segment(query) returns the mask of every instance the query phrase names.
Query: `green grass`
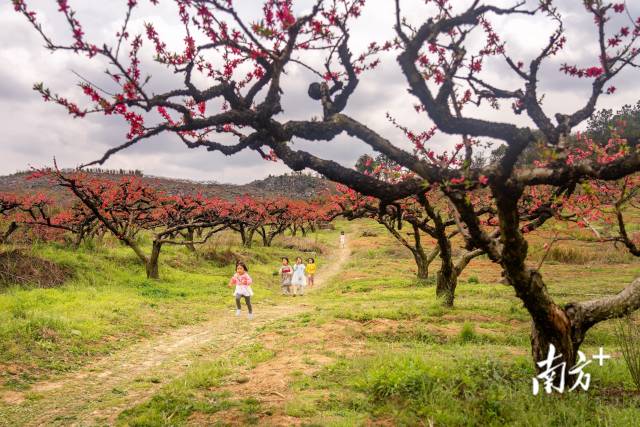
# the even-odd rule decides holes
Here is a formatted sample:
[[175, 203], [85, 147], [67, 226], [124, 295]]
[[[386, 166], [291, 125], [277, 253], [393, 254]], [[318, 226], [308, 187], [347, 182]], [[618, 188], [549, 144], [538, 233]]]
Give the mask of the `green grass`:
[[[217, 310], [233, 307], [232, 290], [226, 286], [235, 269], [233, 264], [221, 266], [219, 262], [207, 261], [207, 253], [218, 250], [239, 254], [247, 260], [254, 283], [255, 301], [268, 304], [279, 300], [279, 282], [273, 272], [278, 270], [281, 256], [293, 257], [299, 254], [294, 250], [278, 247], [277, 239], [273, 247], [263, 248], [258, 241], [249, 249], [238, 247], [236, 236], [227, 233], [198, 248], [199, 254], [195, 255], [180, 247], [165, 246], [160, 261], [160, 281], [145, 278], [144, 269], [130, 249], [108, 240], [104, 246], [95, 247], [85, 246], [77, 250], [55, 244], [39, 245], [22, 249], [35, 256], [47, 259], [70, 268], [75, 275], [58, 288], [41, 289], [14, 285], [0, 292], [0, 368], [5, 366], [11, 369], [0, 369], [0, 384], [9, 389], [25, 390], [34, 382], [58, 373], [75, 369], [90, 360], [169, 329], [206, 320]], [[337, 232], [322, 232], [317, 235], [320, 244], [337, 237]], [[318, 261], [322, 265], [324, 256], [319, 254]]]
[[232, 406], [225, 394], [210, 390], [214, 387], [221, 384], [224, 377], [229, 374], [230, 370], [225, 363], [218, 362], [205, 364], [192, 368], [186, 376], [163, 387], [160, 392], [144, 404], [125, 411], [121, 414], [118, 421], [118, 425], [143, 426], [168, 426], [183, 423], [189, 416], [195, 412], [207, 414], [230, 408]]
[[[317, 301], [323, 308], [320, 315], [325, 323], [337, 319], [348, 319], [362, 324], [365, 330], [354, 337], [366, 341], [367, 356], [358, 358], [338, 358], [315, 374], [296, 379], [297, 384], [304, 384], [304, 392], [297, 396], [297, 405], [315, 405], [315, 410], [304, 416], [305, 422], [323, 425], [365, 425], [376, 420], [395, 425], [516, 425], [527, 426], [550, 425], [634, 425], [640, 413], [640, 397], [618, 396], [618, 390], [633, 390], [631, 380], [622, 359], [616, 358], [604, 367], [589, 366], [593, 381], [588, 392], [549, 396], [532, 396], [533, 365], [529, 353], [529, 317], [510, 287], [498, 284], [499, 272], [488, 260], [477, 260], [470, 265], [459, 284], [454, 309], [443, 308], [436, 301], [434, 288], [421, 286], [414, 280], [409, 253], [390, 260], [378, 255], [389, 251], [384, 246], [394, 244], [391, 240], [377, 238], [369, 241], [354, 254], [351, 264], [355, 273], [335, 282]], [[592, 298], [592, 294], [616, 292], [640, 272], [639, 264], [601, 264], [586, 267], [569, 264], [545, 265], [545, 276], [549, 281], [551, 290], [561, 302]], [[602, 323], [591, 329], [581, 349], [588, 355], [595, 354], [600, 345], [610, 352], [617, 352], [612, 323]], [[369, 325], [389, 325], [386, 329]], [[318, 395], [327, 395], [329, 399], [318, 399]]]
[[[591, 386], [587, 392], [532, 396], [534, 369], [530, 354], [530, 318], [511, 288], [500, 284], [500, 271], [484, 257], [474, 260], [460, 277], [454, 308], [443, 308], [436, 298], [433, 281], [417, 282], [411, 254], [397, 245], [382, 227], [372, 222], [339, 223], [338, 228], [350, 230], [352, 256], [343, 271], [320, 291], [305, 296], [309, 310], [294, 317], [271, 322], [258, 328], [256, 338], [223, 358], [210, 359], [190, 368], [187, 374], [163, 386], [152, 398], [121, 413], [117, 423], [131, 426], [184, 425], [199, 419], [206, 424], [223, 423], [230, 410], [237, 416], [236, 423], [270, 425], [273, 416], [291, 417], [308, 426], [364, 426], [368, 425], [523, 426], [628, 426], [637, 424], [640, 413], [640, 396], [630, 393], [635, 387], [618, 351], [611, 323], [601, 323], [590, 330], [581, 348], [590, 357], [601, 346], [615, 357], [600, 368], [595, 362], [585, 369], [591, 374]], [[59, 290], [13, 290], [0, 296], [0, 305], [11, 301], [10, 322], [33, 321], [28, 329], [24, 324], [9, 337], [17, 343], [18, 331], [24, 335], [24, 346], [44, 341], [43, 326], [58, 331], [67, 341], [54, 342], [56, 355], [68, 353], [71, 343], [95, 351], [110, 333], [139, 340], [139, 331], [155, 334], [162, 329], [203, 319], [210, 308], [231, 304], [228, 288], [211, 286], [212, 281], [228, 279], [229, 270], [208, 265], [177, 249], [164, 257], [161, 282], [145, 281], [141, 268], [133, 275], [130, 266], [89, 287], [79, 276]], [[561, 304], [616, 292], [640, 274], [639, 262], [615, 263], [545, 263], [542, 272], [551, 293]], [[301, 360], [295, 368], [272, 372], [287, 384], [287, 398], [272, 404], [253, 396], [235, 396], [227, 391], [229, 385], [250, 379], [255, 369], [281, 361], [282, 357]], [[256, 263], [255, 273], [262, 283], [272, 283], [260, 289], [260, 303], [280, 302], [273, 272], [277, 265]], [[88, 269], [91, 253], [76, 255], [62, 249], [40, 248], [40, 255]], [[131, 257], [118, 247], [95, 257], [103, 270]], [[254, 259], [276, 259], [283, 250], [255, 247]], [[318, 242], [334, 248], [338, 231], [318, 233]], [[341, 330], [317, 342], [303, 340], [315, 332]], [[89, 297], [94, 308], [72, 311]], [[194, 265], [188, 274], [170, 263]], [[50, 359], [35, 353], [38, 364]], [[377, 237], [360, 237], [365, 229]], [[88, 315], [97, 311], [107, 317]], [[319, 257], [319, 270], [326, 257]], [[439, 267], [435, 261], [431, 274]]]
[[[631, 404], [621, 404], [611, 400], [603, 392], [571, 393], [560, 396], [531, 396], [530, 382], [533, 372], [529, 358], [520, 356], [508, 361], [493, 360], [492, 348], [474, 348], [472, 353], [456, 347], [455, 352], [421, 344], [408, 350], [378, 348], [376, 355], [356, 362], [343, 360], [326, 367], [311, 380], [307, 393], [313, 396], [318, 389], [333, 397], [330, 402], [316, 400], [316, 408], [322, 411], [321, 417], [344, 418], [344, 423], [358, 413], [362, 418], [392, 419], [394, 425], [417, 425], [426, 420], [436, 425], [520, 425], [527, 426], [550, 425], [633, 425], [638, 409]], [[592, 371], [602, 380], [610, 377], [606, 369]]]
[[[308, 355], [314, 352], [311, 348], [302, 349], [304, 363], [312, 369], [311, 373], [287, 372], [293, 396], [276, 409], [283, 415], [300, 419], [304, 425], [339, 426], [368, 425], [373, 422], [390, 425], [441, 425], [464, 426], [486, 425], [491, 426], [585, 425], [632, 426], [640, 414], [638, 397], [618, 395], [616, 391], [633, 388], [629, 374], [621, 359], [615, 358], [603, 368], [594, 365], [588, 370], [592, 375], [591, 389], [587, 392], [548, 396], [532, 396], [531, 385], [534, 369], [529, 354], [529, 317], [511, 289], [499, 284], [499, 271], [485, 259], [471, 265], [460, 282], [454, 309], [443, 308], [436, 299], [434, 287], [415, 281], [409, 253], [403, 254], [376, 224], [354, 225], [359, 233], [365, 227], [379, 234], [375, 239], [360, 238], [354, 242], [353, 257], [342, 275], [308, 299], [318, 308], [296, 318], [293, 326], [291, 320], [275, 322], [260, 329], [263, 334], [276, 333], [285, 343], [311, 329], [346, 321], [354, 324], [352, 334], [344, 338], [347, 347], [356, 341], [364, 344], [364, 355], [349, 358], [333, 351], [314, 351], [333, 360], [319, 365]], [[598, 265], [588, 267], [589, 281], [578, 275], [575, 266], [564, 264], [546, 266], [552, 292], [561, 300], [573, 300], [583, 294], [614, 292], [627, 280], [640, 272], [637, 263], [623, 266]], [[610, 351], [616, 351], [611, 324], [597, 325], [589, 334], [581, 350], [590, 355], [601, 345]], [[267, 426], [270, 418], [256, 409], [255, 415]]]

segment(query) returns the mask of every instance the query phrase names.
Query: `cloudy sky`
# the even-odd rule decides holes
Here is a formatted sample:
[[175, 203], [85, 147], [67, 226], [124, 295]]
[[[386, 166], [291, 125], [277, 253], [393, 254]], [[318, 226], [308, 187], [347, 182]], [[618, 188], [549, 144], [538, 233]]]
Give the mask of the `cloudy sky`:
[[[95, 82], [108, 85], [103, 73], [106, 63], [65, 52], [50, 53], [43, 48], [41, 39], [22, 16], [15, 13], [10, 1], [0, 3], [0, 98], [0, 120], [2, 124], [0, 174], [6, 174], [31, 167], [50, 165], [54, 156], [62, 166], [70, 167], [99, 158], [106, 149], [122, 143], [128, 128], [122, 121], [93, 116], [74, 120], [59, 106], [44, 103], [32, 87], [35, 82], [43, 82], [54, 91], [73, 100], [84, 101], [73, 71]], [[189, 150], [172, 135], [165, 135], [142, 143], [111, 158], [104, 166], [110, 168], [142, 169], [146, 174], [200, 180], [241, 183], [288, 171], [283, 164], [263, 161], [256, 152], [246, 150], [232, 157], [200, 150]], [[581, 1], [559, 0], [567, 31], [568, 43], [563, 53], [544, 65], [540, 86], [545, 93], [544, 106], [548, 114], [573, 111], [583, 103], [589, 91], [589, 81], [570, 78], [557, 72], [564, 61], [583, 67], [597, 65], [596, 37], [591, 17], [584, 12]], [[406, 93], [406, 84], [392, 55], [384, 56], [382, 66], [364, 76], [346, 111], [401, 146], [408, 145], [384, 117], [389, 112], [410, 128], [420, 131], [431, 127], [428, 117], [413, 112], [414, 99]], [[554, 29], [553, 24], [544, 18], [507, 17], [493, 20], [498, 31], [507, 42], [507, 52], [516, 59], [526, 62], [535, 56]], [[70, 0], [85, 28], [87, 39], [109, 43], [121, 24], [126, 0], [91, 1], [85, 0]], [[393, 36], [393, 0], [368, 0], [362, 16], [352, 30], [352, 50], [358, 53], [370, 40], [385, 41]], [[317, 104], [311, 101], [306, 94], [308, 84], [315, 80], [309, 72], [297, 66], [288, 67], [283, 96], [284, 118], [307, 119], [321, 114]], [[179, 50], [184, 34], [176, 18], [175, 7], [171, 0], [160, 0], [160, 7], [150, 7], [145, 0], [132, 18], [130, 33], [140, 32], [144, 22], [153, 22], [164, 40]], [[295, 146], [349, 165], [368, 150], [364, 144], [346, 137], [339, 137], [335, 141], [320, 143], [295, 142]], [[614, 96], [602, 96], [599, 107], [616, 109], [627, 103], [635, 103], [640, 97], [636, 83], [639, 71], [629, 70], [619, 76], [614, 83], [618, 90]], [[46, 30], [57, 40], [68, 41], [68, 33], [53, 0], [32, 1], [28, 3], [36, 10]], [[486, 63], [484, 78], [510, 89], [521, 87], [521, 83], [499, 63]], [[143, 69], [152, 75], [151, 86], [157, 93], [166, 90], [175, 81], [168, 71], [157, 64], [145, 61]], [[506, 107], [498, 111], [483, 108], [472, 112], [474, 116], [526, 124], [526, 118], [513, 116]], [[403, 0], [405, 14], [416, 24], [429, 16], [422, 0]], [[234, 2], [249, 23], [259, 13], [260, 0], [235, 0]], [[431, 143], [438, 152], [452, 144], [452, 138], [438, 134]], [[633, 16], [640, 16], [640, 1], [628, 1]], [[310, 1], [296, 1], [296, 12], [303, 13]], [[502, 5], [513, 4], [510, 0], [486, 1]], [[454, 4], [463, 6], [468, 0], [455, 0]]]

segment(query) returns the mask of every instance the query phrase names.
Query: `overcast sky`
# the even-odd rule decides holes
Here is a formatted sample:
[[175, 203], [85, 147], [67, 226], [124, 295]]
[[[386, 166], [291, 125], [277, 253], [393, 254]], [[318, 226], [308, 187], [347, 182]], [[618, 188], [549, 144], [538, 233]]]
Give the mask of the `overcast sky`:
[[[14, 12], [10, 1], [3, 1], [0, 7], [0, 115], [3, 131], [1, 137], [3, 154], [0, 158], [0, 175], [31, 167], [50, 165], [54, 156], [63, 167], [70, 167], [99, 158], [106, 149], [122, 143], [128, 128], [122, 121], [95, 115], [84, 119], [73, 119], [60, 107], [43, 101], [32, 89], [33, 83], [42, 81], [53, 90], [76, 101], [86, 100], [76, 85], [74, 71], [94, 81], [107, 83], [103, 75], [106, 63], [65, 52], [50, 53], [42, 48], [42, 40], [22, 16]], [[172, 135], [165, 135], [142, 143], [113, 157], [104, 166], [108, 168], [142, 169], [146, 174], [188, 179], [243, 183], [289, 170], [283, 164], [263, 161], [256, 152], [246, 150], [232, 157], [200, 150], [189, 150]], [[585, 101], [590, 81], [571, 78], [557, 73], [561, 63], [566, 62], [583, 67], [597, 65], [596, 35], [591, 17], [584, 12], [581, 1], [562, 0], [558, 2], [566, 21], [568, 42], [564, 52], [544, 65], [540, 87], [545, 93], [544, 106], [548, 114], [573, 111]], [[365, 74], [346, 111], [401, 146], [409, 146], [384, 117], [388, 111], [411, 128], [419, 131], [432, 127], [427, 117], [415, 113], [412, 107], [415, 101], [406, 91], [407, 86], [393, 55], [386, 55], [380, 68]], [[507, 42], [507, 52], [517, 60], [527, 61], [534, 57], [553, 31], [553, 25], [544, 18], [511, 17], [493, 19], [496, 28]], [[84, 0], [70, 0], [85, 28], [88, 39], [109, 42], [121, 24], [126, 0], [110, 0], [99, 2]], [[356, 53], [371, 40], [385, 41], [393, 36], [393, 0], [368, 0], [362, 16], [351, 32], [352, 50]], [[305, 95], [313, 76], [301, 67], [293, 66], [287, 69], [283, 100], [284, 118], [306, 119], [322, 115], [319, 106]], [[184, 34], [177, 20], [173, 1], [161, 0], [159, 7], [151, 7], [143, 0], [132, 18], [131, 34], [139, 32], [144, 22], [153, 22], [164, 40], [178, 49]], [[351, 166], [359, 156], [368, 151], [364, 144], [346, 137], [338, 137], [335, 141], [320, 143], [297, 143], [293, 146], [303, 148]], [[640, 99], [637, 83], [639, 71], [629, 70], [619, 76], [614, 83], [618, 90], [615, 95], [601, 97], [599, 108], [616, 108]], [[68, 40], [67, 28], [60, 19], [54, 0], [31, 0], [30, 7], [36, 10], [46, 30], [58, 39]], [[521, 83], [498, 62], [485, 65], [485, 78], [512, 90], [521, 87]], [[157, 64], [145, 62], [152, 75], [151, 86], [157, 93], [167, 89], [174, 80], [168, 71]], [[507, 108], [496, 111], [483, 108], [473, 112], [474, 116], [526, 124], [526, 117], [514, 117]], [[403, 0], [405, 14], [416, 23], [428, 17], [422, 0]], [[234, 0], [248, 22], [258, 14], [261, 0]], [[439, 151], [451, 145], [453, 140], [445, 135], [437, 135], [431, 144]], [[634, 16], [640, 16], [640, 1], [628, 1]], [[303, 13], [309, 1], [297, 1], [296, 12]], [[487, 1], [496, 4], [512, 4], [509, 0]], [[455, 0], [453, 4], [467, 4], [467, 0]], [[152, 48], [145, 39], [146, 48]]]

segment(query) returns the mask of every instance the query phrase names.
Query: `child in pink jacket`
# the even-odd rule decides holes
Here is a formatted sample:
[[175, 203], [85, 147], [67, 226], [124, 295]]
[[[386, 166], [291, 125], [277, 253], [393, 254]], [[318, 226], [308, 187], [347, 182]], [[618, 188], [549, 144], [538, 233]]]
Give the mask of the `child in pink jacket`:
[[244, 298], [248, 309], [248, 318], [249, 320], [253, 319], [253, 315], [251, 301], [251, 297], [253, 293], [251, 286], [252, 280], [248, 273], [248, 269], [243, 262], [238, 262], [236, 266], [236, 272], [230, 280], [229, 285], [230, 287], [235, 285], [235, 289], [234, 293], [236, 304], [236, 316], [240, 316], [241, 312], [241, 298]]

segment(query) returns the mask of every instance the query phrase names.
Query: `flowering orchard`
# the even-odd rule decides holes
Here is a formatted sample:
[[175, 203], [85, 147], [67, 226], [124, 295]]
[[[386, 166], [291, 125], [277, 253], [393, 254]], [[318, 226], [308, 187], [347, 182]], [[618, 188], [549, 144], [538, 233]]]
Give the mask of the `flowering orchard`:
[[[382, 203], [378, 199], [360, 194], [345, 186], [337, 186], [341, 194], [334, 197], [334, 203], [339, 207], [338, 212], [347, 219], [370, 218], [385, 226], [389, 233], [412, 253], [417, 267], [417, 277], [422, 280], [427, 279], [429, 267], [438, 256], [441, 262], [436, 281], [436, 293], [445, 306], [452, 306], [459, 276], [472, 259], [485, 253], [482, 249], [464, 250], [457, 260], [454, 260], [452, 239], [459, 234], [458, 223], [455, 217], [455, 212], [447, 205], [445, 200], [436, 190], [430, 191], [426, 190], [413, 197], [409, 197], [389, 203]], [[430, 252], [426, 252], [422, 238], [427, 235], [437, 243]], [[485, 207], [477, 214], [490, 216], [495, 210]], [[409, 232], [403, 231], [403, 225], [411, 227]]]
[[229, 224], [229, 228], [235, 231], [240, 235], [243, 246], [251, 248], [256, 232], [261, 237], [263, 246], [271, 246], [273, 239], [289, 230], [294, 236], [300, 229], [304, 234], [308, 230], [315, 230], [319, 223], [331, 221], [334, 217], [332, 206], [320, 201], [307, 201], [292, 200], [282, 197], [263, 200], [246, 195], [236, 198], [231, 207], [233, 220]]
[[[417, 275], [419, 279], [427, 279], [430, 264], [439, 256], [441, 260], [441, 266], [436, 276], [436, 292], [446, 306], [453, 306], [458, 277], [471, 260], [485, 253], [482, 249], [464, 248], [465, 243], [469, 241], [468, 230], [461, 221], [457, 213], [438, 188], [426, 188], [415, 196], [409, 197], [391, 202], [383, 202], [376, 198], [359, 193], [343, 185], [338, 185], [339, 194], [332, 197], [339, 214], [348, 219], [371, 218], [384, 225], [391, 235], [411, 252], [418, 268]], [[612, 242], [626, 246], [634, 254], [638, 253], [634, 237], [626, 232], [624, 212], [636, 208], [640, 191], [638, 176], [628, 176], [622, 180], [613, 182], [591, 180], [584, 182], [570, 193], [556, 192], [552, 186], [527, 187], [520, 201], [518, 212], [521, 224], [520, 231], [525, 235], [535, 232], [551, 217], [558, 222], [568, 224], [567, 228], [557, 230], [556, 235], [544, 248], [548, 251], [557, 240], [577, 239], [594, 243]], [[479, 187], [468, 191], [467, 195], [481, 224], [490, 235], [499, 236], [497, 209], [487, 188]], [[376, 160], [366, 155], [359, 159], [357, 167], [365, 174], [389, 182], [411, 179], [415, 174], [380, 156]], [[452, 246], [456, 244], [451, 239], [461, 235], [462, 253], [454, 263]], [[430, 252], [425, 251], [423, 241], [424, 235], [432, 238], [436, 244]], [[579, 137], [573, 151], [584, 152], [587, 145]], [[579, 232], [582, 228], [587, 230], [587, 234]], [[406, 232], [406, 224], [411, 229]]]
[[[9, 228], [4, 232], [5, 242], [14, 230], [21, 226], [33, 232], [42, 240], [59, 240], [71, 234], [74, 247], [78, 247], [82, 242], [108, 232], [134, 252], [144, 266], [148, 277], [159, 278], [159, 259], [163, 245], [181, 245], [195, 252], [197, 245], [206, 243], [213, 235], [227, 229], [238, 231], [245, 246], [250, 246], [255, 232], [261, 234], [264, 246], [270, 246], [275, 237], [296, 227], [315, 227], [318, 222], [332, 220], [332, 213], [325, 208], [317, 208], [326, 204], [319, 201], [306, 202], [281, 198], [259, 199], [245, 196], [230, 200], [204, 197], [200, 195], [169, 195], [155, 188], [136, 177], [124, 177], [117, 180], [97, 177], [81, 172], [68, 173], [55, 169], [35, 172], [30, 179], [49, 179], [52, 184], [66, 188], [75, 198], [71, 207], [60, 207], [56, 201], [43, 195], [23, 196], [4, 194], [0, 196], [1, 213], [9, 220]], [[152, 246], [147, 251], [138, 238], [141, 232], [151, 236]]]
[[[615, 79], [624, 71], [634, 72], [638, 66], [640, 18], [634, 18], [623, 1], [583, 0], [582, 11], [591, 23], [585, 30], [596, 40], [589, 61], [578, 64], [563, 60], [570, 31], [555, 0], [500, 2], [433, 0], [394, 0], [393, 40], [370, 43], [354, 52], [352, 40], [372, 37], [358, 32], [356, 23], [364, 7], [380, 7], [379, 3], [362, 0], [316, 0], [304, 12], [295, 0], [263, 0], [259, 19], [244, 20], [231, 0], [176, 0], [176, 20], [184, 29], [184, 42], [181, 50], [171, 51], [158, 28], [148, 21], [143, 28], [129, 28], [140, 1], [127, 0], [121, 26], [111, 41], [90, 40], [70, 1], [58, 0], [59, 9], [72, 40], [68, 42], [55, 41], [39, 19], [36, 1], [12, 0], [16, 10], [28, 20], [50, 51], [83, 56], [104, 66], [113, 85], [107, 92], [83, 80], [80, 85], [86, 100], [78, 102], [61, 97], [41, 83], [34, 86], [46, 101], [60, 104], [75, 118], [97, 113], [126, 120], [130, 127], [124, 142], [93, 163], [102, 163], [115, 153], [163, 133], [172, 134], [189, 148], [203, 148], [231, 155], [250, 148], [270, 160], [279, 159], [295, 170], [310, 168], [365, 195], [379, 199], [384, 205], [421, 194], [425, 188], [437, 188], [452, 208], [468, 250], [480, 250], [503, 269], [506, 279], [531, 316], [533, 358], [542, 361], [552, 343], [569, 366], [573, 366], [585, 335], [594, 324], [632, 312], [640, 307], [640, 279], [636, 279], [617, 295], [561, 306], [553, 299], [539, 270], [527, 264], [528, 246], [526, 232], [552, 218], [558, 199], [569, 198], [589, 183], [617, 183], [628, 178], [635, 182], [640, 165], [637, 141], [613, 135], [608, 141], [585, 142], [580, 152], [568, 142], [577, 127], [593, 116], [601, 96], [616, 96]], [[345, 111], [352, 97], [367, 78], [367, 72], [391, 54], [396, 56], [395, 72], [413, 98], [416, 114], [433, 123], [421, 131], [411, 131], [391, 112], [388, 118], [411, 140], [412, 149], [404, 149], [404, 141], [393, 141]], [[292, 140], [331, 141], [344, 132], [411, 172], [402, 180], [389, 182], [291, 146]], [[582, 80], [591, 88], [575, 111], [550, 112], [540, 85], [543, 67], [559, 62], [555, 78]], [[285, 73], [294, 65], [308, 70], [308, 94], [321, 111], [321, 116], [289, 121], [282, 117]], [[531, 56], [509, 46], [518, 34], [501, 35], [493, 22], [506, 17], [527, 20], [541, 28], [554, 27], [537, 53]], [[155, 59], [181, 82], [169, 91], [152, 92], [153, 79], [146, 73], [140, 56], [142, 43], [152, 43]], [[474, 165], [474, 156], [487, 141], [506, 144], [505, 152], [489, 165]], [[484, 190], [495, 210], [495, 222], [488, 226], [474, 205], [470, 192]], [[450, 151], [437, 154], [430, 146], [430, 139], [437, 132], [455, 138]], [[541, 142], [539, 165], [518, 164], [526, 149]], [[624, 226], [624, 214], [614, 237], [637, 249]], [[485, 115], [479, 107], [507, 109], [514, 114]], [[510, 73], [510, 78], [497, 81], [488, 73], [498, 65], [500, 73]], [[407, 13], [409, 2], [423, 8], [423, 13]], [[522, 218], [522, 203], [532, 205], [531, 214]], [[545, 193], [550, 200], [534, 196]]]
[[17, 217], [18, 222], [32, 229], [39, 230], [39, 235], [55, 233], [44, 240], [59, 237], [68, 232], [73, 236], [73, 246], [77, 247], [86, 239], [96, 235], [101, 232], [100, 223], [92, 212], [85, 206], [79, 203], [75, 203], [71, 208], [55, 211], [53, 208], [56, 204], [54, 200], [38, 195], [34, 197], [25, 197], [21, 202], [21, 206], [22, 214]]

